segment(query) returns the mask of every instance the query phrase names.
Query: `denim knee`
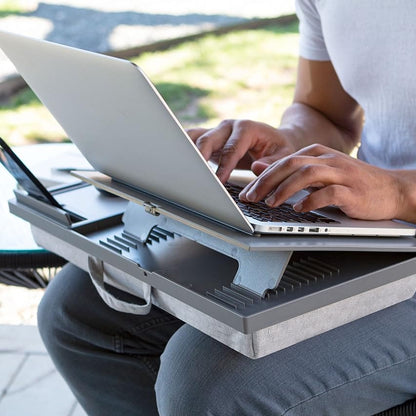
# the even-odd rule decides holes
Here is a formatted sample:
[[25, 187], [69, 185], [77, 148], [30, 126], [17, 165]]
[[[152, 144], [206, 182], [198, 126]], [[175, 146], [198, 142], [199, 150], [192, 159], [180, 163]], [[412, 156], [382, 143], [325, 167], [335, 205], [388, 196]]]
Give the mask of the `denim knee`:
[[238, 354], [227, 347], [187, 325], [183, 325], [175, 334], [169, 342], [161, 358], [161, 365], [155, 387], [158, 409], [160, 416], [216, 416], [235, 415], [230, 398], [233, 393], [233, 386], [229, 384], [227, 370], [223, 371], [223, 360]]
[[38, 328], [42, 339], [46, 347], [53, 357], [56, 348], [64, 342], [62, 335], [67, 331], [67, 326], [70, 321], [71, 310], [77, 306], [73, 303], [74, 294], [70, 287], [70, 281], [74, 280], [71, 278], [78, 274], [83, 274], [84, 272], [72, 265], [68, 264], [63, 269], [50, 283], [39, 305], [37, 314]]
[[374, 414], [408, 400], [415, 396], [416, 375], [416, 301], [410, 300], [394, 306], [257, 360], [251, 360], [235, 352], [189, 326], [184, 326], [170, 340], [162, 357], [160, 370], [156, 385], [157, 404], [161, 416], [194, 415], [209, 416], [294, 415], [367, 415]]
[[[49, 350], [49, 346], [56, 338], [54, 333], [57, 326], [56, 324], [55, 326], [56, 320], [51, 318], [51, 310], [53, 310], [50, 306], [51, 300], [48, 295], [48, 291], [46, 291], [38, 307], [37, 314], [37, 320], [38, 330], [45, 345]], [[54, 310], [52, 313], [56, 313]]]

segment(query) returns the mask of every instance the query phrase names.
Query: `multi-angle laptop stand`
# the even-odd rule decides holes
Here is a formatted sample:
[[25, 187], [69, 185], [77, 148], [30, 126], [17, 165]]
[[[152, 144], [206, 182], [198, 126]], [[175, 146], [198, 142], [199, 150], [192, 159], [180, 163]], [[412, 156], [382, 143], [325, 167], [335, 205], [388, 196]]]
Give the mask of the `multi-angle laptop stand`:
[[[410, 298], [416, 290], [416, 237], [377, 238], [373, 237], [261, 236], [247, 235], [222, 226], [113, 181], [109, 177], [92, 172], [82, 172], [78, 177], [121, 198], [104, 196], [91, 187], [83, 188], [83, 198], [89, 198], [88, 207], [82, 207], [85, 220], [73, 223], [57, 209], [16, 190], [16, 199], [9, 202], [11, 212], [31, 223], [34, 237], [40, 246], [58, 254], [87, 271], [105, 302], [115, 309], [138, 314], [147, 313], [154, 304], [250, 358], [258, 358]], [[112, 294], [111, 285], [145, 300], [135, 304], [126, 302]], [[80, 197], [75, 189], [73, 193], [73, 207]]]

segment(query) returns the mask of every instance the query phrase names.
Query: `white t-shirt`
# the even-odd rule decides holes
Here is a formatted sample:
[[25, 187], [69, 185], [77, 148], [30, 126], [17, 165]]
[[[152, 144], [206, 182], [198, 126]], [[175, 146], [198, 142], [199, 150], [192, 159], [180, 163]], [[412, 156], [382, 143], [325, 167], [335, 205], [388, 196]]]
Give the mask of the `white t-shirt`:
[[343, 87], [365, 110], [365, 123], [358, 157], [370, 163], [384, 168], [397, 168], [416, 169], [416, 0], [297, 0], [296, 4], [298, 16], [300, 20], [300, 56], [310, 60], [331, 60]]

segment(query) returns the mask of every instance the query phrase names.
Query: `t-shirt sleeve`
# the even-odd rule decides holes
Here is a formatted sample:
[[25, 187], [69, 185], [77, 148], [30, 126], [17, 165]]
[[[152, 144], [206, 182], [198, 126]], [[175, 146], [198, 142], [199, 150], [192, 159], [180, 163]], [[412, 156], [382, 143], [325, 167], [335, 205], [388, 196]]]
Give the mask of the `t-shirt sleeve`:
[[316, 7], [316, 0], [296, 0], [296, 12], [300, 22], [299, 28], [300, 36], [299, 55], [304, 58], [311, 60], [325, 61], [330, 60], [329, 54], [328, 54], [322, 30], [320, 15]]

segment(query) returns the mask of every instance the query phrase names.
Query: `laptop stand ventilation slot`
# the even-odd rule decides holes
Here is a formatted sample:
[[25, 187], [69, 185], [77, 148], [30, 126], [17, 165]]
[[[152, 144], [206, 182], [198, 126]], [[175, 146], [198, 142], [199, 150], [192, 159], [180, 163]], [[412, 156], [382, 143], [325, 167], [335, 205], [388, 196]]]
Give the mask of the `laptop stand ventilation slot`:
[[233, 283], [229, 286], [231, 287], [223, 286], [221, 290], [217, 289], [207, 291], [206, 296], [234, 309], [244, 309], [255, 303], [259, 303], [262, 299], [261, 297]]
[[284, 294], [306, 286], [310, 286], [320, 281], [339, 275], [340, 271], [339, 268], [317, 259], [311, 256], [303, 257], [290, 261], [281, 279], [277, 288], [272, 290], [269, 290], [266, 296], [269, 297], [275, 295]]
[[[130, 252], [131, 249], [136, 249], [143, 244], [133, 235], [127, 232], [123, 231], [121, 234], [117, 234], [112, 237], [107, 237], [106, 240], [99, 240], [100, 245], [110, 249], [115, 252], [119, 254], [123, 254], [123, 252]], [[166, 240], [169, 238], [174, 238], [175, 234], [169, 231], [163, 229], [159, 227], [154, 227], [151, 231], [145, 243], [151, 245], [154, 243], [158, 243]]]
[[[313, 285], [319, 282], [339, 275], [340, 269], [336, 267], [311, 256], [292, 259], [288, 265], [276, 289], [268, 290], [266, 294], [266, 299], [272, 299], [289, 293], [304, 287]], [[261, 297], [233, 283], [229, 287], [223, 286], [221, 290], [217, 289], [207, 291], [206, 296], [229, 308], [240, 310], [244, 309], [255, 303], [262, 301]]]

